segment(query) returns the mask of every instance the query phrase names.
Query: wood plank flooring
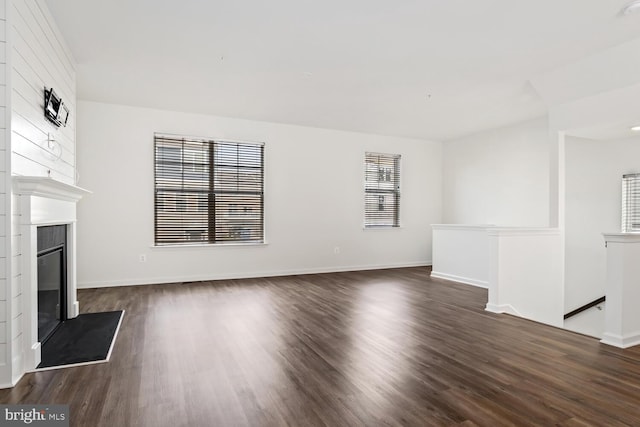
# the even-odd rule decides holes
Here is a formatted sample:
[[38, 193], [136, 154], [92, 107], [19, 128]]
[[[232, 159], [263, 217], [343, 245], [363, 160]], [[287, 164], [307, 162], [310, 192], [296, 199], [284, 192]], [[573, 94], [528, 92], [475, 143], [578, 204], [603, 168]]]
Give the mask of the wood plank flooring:
[[486, 290], [430, 278], [428, 267], [210, 282], [81, 290], [79, 296], [82, 312], [127, 310], [110, 363], [27, 374], [14, 389], [0, 390], [0, 403], [70, 403], [73, 426], [422, 426], [439, 425], [482, 426], [640, 426], [640, 348], [622, 350], [602, 345], [595, 339], [513, 317], [485, 312]]

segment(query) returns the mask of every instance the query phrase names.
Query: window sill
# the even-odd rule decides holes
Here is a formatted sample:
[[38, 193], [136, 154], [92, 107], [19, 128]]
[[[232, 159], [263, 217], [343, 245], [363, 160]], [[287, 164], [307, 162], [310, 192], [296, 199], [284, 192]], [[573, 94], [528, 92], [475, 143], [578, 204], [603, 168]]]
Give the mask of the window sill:
[[374, 226], [372, 227], [363, 227], [364, 232], [365, 231], [373, 231], [398, 230], [404, 228], [401, 226]]
[[152, 249], [172, 249], [183, 248], [190, 249], [215, 248], [232, 247], [236, 248], [241, 247], [258, 247], [267, 246], [269, 242], [263, 242], [259, 243], [234, 243], [212, 244], [204, 244], [200, 243], [188, 244], [158, 245], [153, 244], [149, 246]]

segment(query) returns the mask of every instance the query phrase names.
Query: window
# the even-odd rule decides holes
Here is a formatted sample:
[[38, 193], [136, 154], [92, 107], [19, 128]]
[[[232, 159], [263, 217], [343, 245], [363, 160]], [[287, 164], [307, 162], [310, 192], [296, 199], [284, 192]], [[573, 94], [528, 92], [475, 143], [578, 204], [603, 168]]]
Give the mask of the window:
[[640, 232], [640, 174], [636, 173], [637, 174], [631, 174], [623, 175], [622, 184], [622, 232]]
[[217, 141], [200, 138], [170, 136], [155, 134], [155, 245], [175, 245], [201, 243], [208, 244], [218, 244], [239, 242], [260, 243], [264, 241], [264, 173], [264, 144]]
[[400, 155], [372, 153], [365, 153], [365, 227], [369, 228], [378, 227], [399, 227], [400, 192]]

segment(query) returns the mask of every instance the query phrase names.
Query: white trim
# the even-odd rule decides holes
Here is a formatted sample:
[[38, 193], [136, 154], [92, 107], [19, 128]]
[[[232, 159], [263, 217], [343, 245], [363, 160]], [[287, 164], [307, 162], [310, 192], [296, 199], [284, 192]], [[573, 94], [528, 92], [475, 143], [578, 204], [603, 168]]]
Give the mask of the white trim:
[[432, 230], [474, 230], [483, 231], [497, 226], [490, 224], [431, 224]]
[[445, 273], [434, 271], [431, 272], [431, 277], [452, 281], [474, 286], [482, 288], [488, 289], [489, 285], [487, 281], [483, 281], [475, 279]]
[[156, 137], [163, 139], [187, 140], [190, 142], [209, 142], [228, 143], [249, 144], [259, 146], [266, 146], [265, 142], [259, 141], [252, 141], [240, 140], [221, 138], [207, 137], [188, 135], [172, 134], [170, 133], [154, 132], [154, 141]]
[[395, 226], [387, 225], [383, 225], [381, 226], [363, 226], [362, 229], [364, 231], [380, 231], [397, 230], [405, 228], [401, 225]]
[[628, 348], [633, 346], [640, 345], [640, 332], [637, 332], [623, 336], [605, 332], [600, 342], [607, 345], [614, 346], [620, 348]]
[[[31, 373], [45, 371], [75, 367], [95, 364], [99, 364], [109, 362], [122, 321], [124, 316], [125, 310], [122, 310], [120, 317], [109, 348], [107, 355], [105, 359], [93, 361], [62, 365], [43, 368], [37, 368], [33, 370], [29, 371]], [[95, 313], [84, 313], [87, 314], [97, 314]]]
[[422, 267], [427, 267], [432, 265], [431, 261], [425, 261], [380, 265], [349, 266], [341, 267], [333, 267], [309, 269], [265, 271], [252, 273], [237, 273], [217, 275], [209, 274], [203, 274], [191, 276], [156, 277], [137, 279], [123, 279], [108, 281], [78, 282], [78, 289], [85, 289], [109, 287], [130, 286], [162, 284], [192, 282], [237, 279], [250, 279], [270, 277], [316, 274], [373, 270], [399, 268]]
[[24, 365], [24, 359], [23, 354], [19, 354], [12, 358], [12, 368], [13, 372], [12, 377], [12, 381], [14, 385], [18, 383], [23, 376], [25, 372]]
[[34, 373], [53, 370], [68, 368], [98, 364], [106, 363], [109, 361], [106, 359], [102, 360], [98, 360], [96, 361], [84, 362], [78, 363], [65, 365], [55, 366], [44, 368], [38, 368], [31, 371], [28, 371], [28, 373]]
[[512, 227], [497, 227], [488, 229], [488, 235], [491, 236], [507, 237], [522, 236], [534, 236], [557, 235], [561, 235], [561, 230], [558, 228], [534, 228]]
[[208, 248], [233, 247], [261, 247], [266, 246], [270, 243], [266, 242], [257, 242], [253, 243], [249, 242], [244, 243], [240, 242], [235, 242], [231, 243], [204, 243], [182, 244], [183, 245], [177, 244], [159, 245], [151, 244], [150, 247], [152, 250], [159, 249], [176, 249], [193, 248], [197, 249]]
[[79, 300], [78, 302], [77, 300], [72, 302], [71, 307], [69, 307], [68, 314], [68, 315], [70, 318], [74, 318], [78, 316], [79, 314]]
[[17, 373], [33, 369], [40, 363], [41, 349], [38, 339], [37, 320], [37, 228], [46, 225], [66, 225], [67, 255], [67, 317], [71, 318], [78, 312], [76, 264], [76, 239], [77, 201], [90, 191], [46, 177], [34, 176], [12, 176], [13, 193], [16, 197], [18, 217], [14, 225], [20, 233], [19, 239], [21, 252], [19, 258], [22, 286], [22, 321], [23, 347], [18, 360], [11, 363]]
[[606, 242], [625, 243], [640, 243], [640, 232], [629, 232], [625, 233], [602, 233]]
[[401, 159], [402, 155], [403, 154], [395, 154], [379, 152], [369, 151], [365, 151], [365, 156], [369, 155], [378, 156], [383, 156]]
[[16, 382], [8, 383], [0, 383], [0, 389], [6, 389], [15, 387], [17, 383], [21, 380], [24, 375], [24, 373], [23, 373], [16, 379], [11, 381], [15, 381]]
[[117, 338], [120, 327], [122, 323], [123, 317], [124, 319], [125, 310], [123, 309], [121, 313], [119, 321], [113, 336], [112, 341], [105, 361], [109, 361]]
[[[402, 160], [402, 154], [396, 154], [376, 152], [365, 151], [364, 156], [363, 168], [364, 174], [363, 178], [362, 208], [361, 212], [363, 221], [362, 226], [363, 231], [378, 229], [388, 230], [389, 229], [398, 229], [402, 228], [402, 209], [400, 209], [401, 198], [397, 198], [402, 195], [402, 188], [401, 184], [403, 181], [402, 173], [403, 169], [400, 163]], [[374, 156], [392, 158], [394, 161], [394, 176], [398, 176], [399, 179], [392, 193], [387, 193], [394, 195], [398, 204], [396, 208], [397, 217], [395, 218], [397, 225], [391, 225], [387, 224], [381, 225], [367, 225], [367, 189], [367, 158], [370, 156]], [[375, 193], [375, 189], [371, 189], [374, 193]], [[378, 168], [381, 165], [377, 164]]]
[[500, 314], [504, 314], [504, 313], [513, 315], [524, 318], [514, 307], [509, 304], [504, 304], [498, 305], [490, 303], [486, 303], [485, 311]]
[[76, 186], [64, 183], [48, 177], [28, 176], [12, 176], [14, 194], [43, 197], [67, 201], [76, 202], [86, 195], [91, 194], [90, 191]]

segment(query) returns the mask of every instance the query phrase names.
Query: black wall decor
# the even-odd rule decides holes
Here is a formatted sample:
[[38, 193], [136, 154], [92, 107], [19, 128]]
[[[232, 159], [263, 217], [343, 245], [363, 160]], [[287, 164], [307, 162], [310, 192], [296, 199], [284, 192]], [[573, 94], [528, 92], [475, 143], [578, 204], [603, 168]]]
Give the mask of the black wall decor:
[[69, 109], [64, 104], [61, 99], [52, 88], [48, 89], [45, 86], [44, 93], [44, 116], [50, 121], [57, 126], [66, 126], [69, 115]]

